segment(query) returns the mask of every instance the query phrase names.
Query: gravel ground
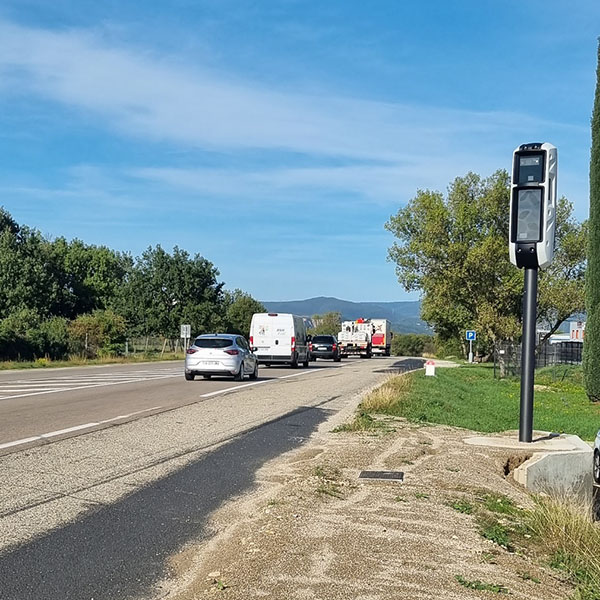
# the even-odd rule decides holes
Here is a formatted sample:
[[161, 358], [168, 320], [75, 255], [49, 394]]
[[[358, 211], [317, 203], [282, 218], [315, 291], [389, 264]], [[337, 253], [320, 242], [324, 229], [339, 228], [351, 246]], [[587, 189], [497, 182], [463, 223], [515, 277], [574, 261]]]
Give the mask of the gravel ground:
[[[568, 597], [573, 590], [539, 561], [520, 553], [511, 553], [481, 536], [473, 515], [459, 513], [447, 504], [451, 500], [481, 496], [487, 491], [504, 494], [521, 506], [529, 506], [532, 499], [503, 472], [510, 457], [506, 451], [464, 445], [463, 439], [473, 433], [447, 427], [419, 427], [398, 419], [395, 432], [384, 435], [331, 432], [334, 427], [349, 416], [351, 405], [322, 425], [307, 445], [265, 465], [257, 475], [259, 485], [254, 493], [227, 504], [213, 516], [211, 526], [215, 534], [209, 543], [190, 546], [172, 558], [173, 578], [166, 582], [169, 600], [191, 600], [220, 597], [236, 600], [262, 598], [289, 600], [367, 600], [488, 598], [504, 594], [472, 589], [458, 583], [457, 578], [500, 585], [514, 598], [548, 600]], [[357, 477], [361, 470], [403, 470], [405, 482], [367, 482]]]

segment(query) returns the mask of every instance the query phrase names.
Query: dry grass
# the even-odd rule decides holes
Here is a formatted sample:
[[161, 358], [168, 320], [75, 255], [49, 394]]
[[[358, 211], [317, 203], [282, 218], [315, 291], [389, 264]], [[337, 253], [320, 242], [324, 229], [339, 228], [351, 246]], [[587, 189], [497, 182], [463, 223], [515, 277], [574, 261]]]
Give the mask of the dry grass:
[[411, 378], [404, 376], [392, 376], [379, 387], [368, 394], [361, 404], [361, 408], [368, 413], [386, 413], [390, 412], [393, 406], [398, 403], [398, 400], [409, 392], [411, 387]]
[[533, 535], [544, 546], [544, 551], [549, 553], [551, 566], [564, 572], [577, 587], [575, 599], [590, 600], [600, 598], [600, 526], [592, 521], [592, 507], [574, 504], [572, 500], [557, 498], [539, 498], [533, 511], [526, 512], [526, 524]]

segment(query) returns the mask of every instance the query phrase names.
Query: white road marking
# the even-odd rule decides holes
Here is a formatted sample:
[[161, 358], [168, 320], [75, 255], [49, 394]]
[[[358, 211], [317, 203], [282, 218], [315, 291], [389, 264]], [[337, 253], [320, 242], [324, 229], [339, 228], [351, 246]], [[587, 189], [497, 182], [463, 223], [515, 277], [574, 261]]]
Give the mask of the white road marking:
[[311, 370], [303, 371], [283, 376], [282, 376], [276, 379], [284, 379], [298, 376], [313, 373], [322, 372], [322, 370], [320, 369], [315, 369]]
[[96, 422], [92, 422], [67, 428], [13, 441], [1, 444], [0, 445], [0, 450], [26, 444], [59, 436], [65, 434], [95, 427], [104, 424], [138, 415], [163, 408], [160, 406], [156, 406], [150, 408], [137, 411], [125, 415], [121, 415]]
[[263, 380], [257, 381], [250, 383], [232, 387], [221, 390], [218, 390], [210, 393], [204, 394], [199, 397], [206, 398], [221, 394], [232, 391], [248, 387], [267, 383], [275, 380], [270, 379], [268, 380]]
[[8, 381], [0, 384], [0, 400], [18, 398], [62, 392], [124, 384], [180, 377], [182, 369], [175, 370], [171, 369], [167, 371], [149, 372], [144, 375], [139, 372], [123, 373], [118, 373], [114, 375], [94, 375], [75, 377], [46, 378], [42, 380], [26, 380]]

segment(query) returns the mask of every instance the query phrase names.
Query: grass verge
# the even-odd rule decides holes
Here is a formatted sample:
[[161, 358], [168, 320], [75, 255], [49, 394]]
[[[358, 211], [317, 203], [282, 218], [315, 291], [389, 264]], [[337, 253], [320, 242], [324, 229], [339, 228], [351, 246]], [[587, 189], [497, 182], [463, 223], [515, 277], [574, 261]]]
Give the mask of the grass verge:
[[[361, 431], [377, 427], [377, 415], [388, 415], [399, 416], [418, 423], [434, 423], [456, 426], [482, 432], [497, 432], [518, 429], [520, 392], [519, 381], [510, 379], [494, 379], [493, 370], [487, 366], [476, 365], [453, 368], [437, 368], [435, 377], [426, 377], [422, 371], [394, 377], [366, 396], [359, 408], [359, 413], [354, 422], [339, 430]], [[562, 368], [558, 376], [551, 367], [537, 373], [534, 406], [534, 427], [540, 430], [573, 433], [588, 441], [594, 439], [600, 422], [600, 405], [591, 403], [586, 396], [580, 377], [581, 368]]]
[[134, 364], [144, 362], [156, 362], [170, 360], [183, 360], [185, 355], [181, 353], [165, 353], [162, 356], [158, 353], [140, 354], [125, 356], [105, 357], [93, 359], [89, 359], [74, 357], [67, 360], [58, 360], [54, 361], [46, 358], [41, 358], [34, 361], [4, 361], [0, 362], [0, 370], [34, 369], [43, 368], [57, 368], [99, 365], [122, 364]]
[[598, 600], [600, 596], [600, 528], [592, 521], [591, 508], [574, 504], [559, 498], [538, 498], [534, 510], [524, 512], [524, 523], [532, 536], [532, 540], [540, 545], [549, 556], [549, 565], [561, 572], [576, 586], [575, 600]]
[[[527, 509], [518, 507], [508, 497], [478, 489], [471, 500], [461, 498], [448, 501], [447, 505], [457, 511], [474, 516], [480, 535], [506, 551], [529, 555], [560, 573], [561, 578], [572, 584], [575, 591], [572, 600], [600, 600], [600, 527], [593, 521], [591, 508], [574, 502], [569, 498], [536, 497], [533, 508]], [[530, 572], [519, 572], [519, 578], [534, 583], [540, 583], [540, 579]], [[487, 552], [483, 562], [495, 562], [493, 554]]]

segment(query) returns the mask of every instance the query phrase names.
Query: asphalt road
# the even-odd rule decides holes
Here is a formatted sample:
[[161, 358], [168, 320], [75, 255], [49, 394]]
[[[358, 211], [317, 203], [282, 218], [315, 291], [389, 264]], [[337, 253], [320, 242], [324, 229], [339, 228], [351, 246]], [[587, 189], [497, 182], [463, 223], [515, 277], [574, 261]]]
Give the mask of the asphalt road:
[[308, 369], [273, 366], [260, 368], [258, 381], [235, 382], [230, 378], [217, 378], [207, 381], [200, 379], [192, 382], [184, 381], [182, 363], [172, 361], [167, 363], [149, 363], [143, 364], [27, 371], [0, 371], [0, 455], [129, 421], [189, 404], [244, 386], [260, 385], [280, 379], [300, 376], [317, 369], [335, 369], [342, 365], [328, 361], [313, 362]]
[[[257, 469], [267, 461], [303, 444], [319, 424], [339, 410], [354, 410], [361, 391], [383, 380], [389, 373], [421, 366], [423, 361], [399, 361], [381, 358], [370, 360], [349, 360], [338, 365], [322, 361], [306, 370], [264, 369], [258, 382], [205, 381], [187, 382], [168, 365], [158, 379], [141, 377], [146, 365], [134, 370], [140, 381], [131, 381], [131, 367], [94, 371], [106, 376], [124, 375], [128, 381], [98, 386], [21, 396], [25, 419], [34, 417], [36, 405], [47, 415], [64, 406], [63, 416], [76, 412], [78, 420], [90, 423], [91, 414], [102, 416], [146, 406], [159, 400], [161, 413], [99, 430], [78, 430], [66, 433], [69, 439], [50, 438], [54, 443], [12, 447], [13, 452], [0, 457], [0, 598], [10, 600], [116, 600], [161, 598], [169, 591], [173, 558], [190, 542], [209, 538], [209, 515], [226, 500], [252, 490]], [[61, 420], [45, 423], [42, 418], [29, 432], [69, 424]], [[18, 404], [17, 392], [9, 399], [4, 391], [2, 403]], [[17, 428], [18, 411], [12, 410], [12, 421]], [[48, 374], [30, 374], [35, 379]]]

